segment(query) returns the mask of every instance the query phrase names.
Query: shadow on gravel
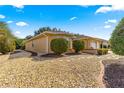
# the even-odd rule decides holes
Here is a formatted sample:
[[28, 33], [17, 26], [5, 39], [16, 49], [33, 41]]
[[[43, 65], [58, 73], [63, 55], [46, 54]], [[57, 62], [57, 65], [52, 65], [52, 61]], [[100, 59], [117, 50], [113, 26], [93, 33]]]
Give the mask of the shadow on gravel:
[[124, 88], [124, 59], [119, 59], [115, 60], [104, 60], [103, 62], [105, 69], [103, 80], [103, 81], [105, 84], [107, 88]]
[[32, 53], [22, 50], [15, 50], [14, 52], [10, 53], [9, 59], [21, 58], [26, 57], [31, 57]]
[[[57, 55], [54, 53], [51, 53], [47, 54], [39, 56], [32, 56], [33, 59], [31, 60], [35, 61], [39, 61], [50, 60], [60, 58], [72, 56], [81, 55], [86, 55], [86, 53], [66, 53], [61, 55]], [[32, 52], [32, 54], [33, 54], [33, 53]], [[89, 53], [89, 55], [90, 55], [90, 54]]]
[[22, 50], [17, 50], [11, 53], [9, 54], [14, 54], [22, 52], [20, 51]]
[[48, 53], [50, 54], [47, 54], [39, 56], [32, 56], [33, 59], [31, 60], [35, 61], [39, 61], [50, 60], [60, 58], [65, 57], [65, 55], [57, 55], [53, 53]]

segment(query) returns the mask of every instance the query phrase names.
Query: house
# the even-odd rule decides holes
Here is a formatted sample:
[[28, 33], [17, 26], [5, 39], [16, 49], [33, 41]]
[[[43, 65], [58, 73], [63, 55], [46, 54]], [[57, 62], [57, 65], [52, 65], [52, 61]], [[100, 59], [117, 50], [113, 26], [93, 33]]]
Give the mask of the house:
[[76, 39], [84, 41], [85, 49], [82, 51], [85, 52], [90, 53], [97, 54], [97, 49], [99, 49], [102, 44], [103, 46], [103, 44], [107, 46], [108, 46], [108, 41], [101, 39], [87, 36], [81, 35], [78, 37], [77, 37], [72, 34], [65, 32], [46, 31], [38, 35], [33, 37], [33, 38], [27, 40], [25, 46], [26, 50], [29, 51], [35, 52], [39, 54], [37, 55], [48, 54], [46, 53], [51, 53], [54, 51], [51, 51], [50, 44], [52, 39], [59, 38], [63, 38], [67, 40], [68, 42], [69, 40], [69, 45], [68, 45], [69, 47], [67, 52], [72, 52], [73, 48], [72, 47], [72, 41]]
[[46, 31], [42, 33], [36, 36], [35, 36], [32, 38], [26, 41], [25, 48], [25, 50], [35, 52], [39, 54], [37, 55], [47, 54], [48, 53], [52, 53], [50, 46], [51, 40], [57, 38], [63, 38], [67, 40], [68, 42], [69, 40], [69, 45], [68, 52], [71, 48], [72, 50], [72, 41], [73, 35], [69, 33], [65, 32], [59, 32], [55, 31], [57, 32], [50, 31]]
[[85, 49], [82, 51], [88, 53], [97, 54], [97, 49], [101, 48], [108, 47], [109, 44], [107, 40], [102, 39], [88, 36], [82, 35], [78, 38], [83, 41], [84, 41], [84, 45]]

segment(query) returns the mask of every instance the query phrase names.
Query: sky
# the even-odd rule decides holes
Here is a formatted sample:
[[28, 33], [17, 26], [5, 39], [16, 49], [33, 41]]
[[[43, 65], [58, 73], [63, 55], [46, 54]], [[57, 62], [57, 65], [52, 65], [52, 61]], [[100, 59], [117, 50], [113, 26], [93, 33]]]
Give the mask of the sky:
[[2, 21], [6, 22], [14, 35], [18, 37], [23, 38], [27, 36], [28, 35], [32, 35], [35, 33], [33, 32], [37, 30], [41, 27], [45, 27], [48, 26], [52, 28], [57, 27], [55, 28], [60, 28], [61, 30], [68, 31], [71, 33], [77, 33], [85, 35], [91, 36], [108, 40], [110, 38], [111, 34], [115, 27], [121, 19], [122, 17], [123, 19], [124, 11], [124, 6], [116, 5], [90, 5], [84, 5], [86, 6], [80, 5], [1, 5], [0, 8], [0, 21]]

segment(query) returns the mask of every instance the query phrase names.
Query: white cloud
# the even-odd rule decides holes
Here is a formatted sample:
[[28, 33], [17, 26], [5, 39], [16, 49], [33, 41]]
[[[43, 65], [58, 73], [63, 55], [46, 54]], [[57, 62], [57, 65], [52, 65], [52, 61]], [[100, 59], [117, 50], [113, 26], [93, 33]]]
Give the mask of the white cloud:
[[12, 33], [17, 37], [22, 38], [24, 37], [22, 36], [20, 31], [16, 31]]
[[115, 19], [110, 19], [105, 22], [106, 24], [110, 23], [114, 23], [113, 24], [117, 23], [117, 20]]
[[103, 6], [96, 10], [95, 14], [100, 13], [104, 13], [112, 11], [124, 11], [124, 5], [113, 5], [111, 6]]
[[72, 21], [78, 18], [76, 17], [71, 17], [70, 20]]
[[111, 25], [105, 25], [104, 28], [111, 28]]
[[12, 5], [17, 8], [22, 9], [24, 8], [24, 5]]
[[17, 8], [16, 11], [16, 12], [23, 13], [25, 12], [23, 11], [24, 5], [17, 4], [15, 4], [17, 5], [12, 5], [12, 6]]
[[107, 6], [104, 6], [100, 7], [100, 8], [96, 10], [95, 14], [100, 13], [105, 13], [109, 11], [111, 11], [111, 7]]
[[18, 35], [16, 34], [21, 34], [21, 32], [20, 31], [16, 31], [15, 34]]
[[25, 12], [21, 9], [16, 9], [16, 12], [23, 13]]
[[4, 15], [0, 14], [0, 19], [4, 19], [6, 17]]
[[7, 21], [7, 23], [13, 23], [13, 21]]
[[79, 6], [87, 8], [89, 5], [81, 5]]
[[29, 25], [25, 22], [17, 22], [16, 25], [19, 26], [24, 27], [22, 26], [27, 26]]
[[88, 5], [79, 5], [82, 7], [87, 8], [91, 6], [95, 6], [97, 5], [92, 5], [88, 4], [90, 5], [86, 4]]

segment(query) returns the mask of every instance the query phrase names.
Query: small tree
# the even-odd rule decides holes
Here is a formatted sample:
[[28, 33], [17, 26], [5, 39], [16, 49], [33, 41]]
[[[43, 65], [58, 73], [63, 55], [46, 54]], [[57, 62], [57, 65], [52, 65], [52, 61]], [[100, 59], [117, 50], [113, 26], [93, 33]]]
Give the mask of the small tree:
[[0, 22], [0, 52], [4, 54], [8, 52], [10, 52], [14, 50], [15, 48], [15, 40], [13, 35], [8, 27], [8, 25], [6, 23], [2, 22]]
[[[25, 37], [25, 39], [29, 39], [33, 37], [32, 35], [29, 35]], [[37, 33], [36, 31], [35, 33]]]
[[68, 41], [62, 38], [56, 38], [58, 39], [53, 39], [51, 42], [50, 47], [51, 45], [51, 50], [58, 55], [60, 55], [65, 52], [67, 51], [68, 47]]
[[9, 39], [5, 37], [1, 37], [0, 42], [0, 51], [1, 53], [6, 54], [8, 52], [14, 51], [15, 49], [15, 41], [13, 39]]
[[74, 40], [73, 43], [73, 48], [75, 51], [75, 53], [77, 53], [82, 50], [84, 49], [84, 42], [79, 40]]
[[24, 50], [25, 48], [25, 40], [23, 40], [23, 42], [21, 44], [21, 49]]
[[124, 18], [122, 18], [122, 19], [119, 23], [115, 28], [111, 36], [110, 40], [111, 50], [116, 54], [120, 55], [124, 55]]
[[24, 39], [15, 38], [16, 49], [21, 49], [22, 45], [22, 43]]

